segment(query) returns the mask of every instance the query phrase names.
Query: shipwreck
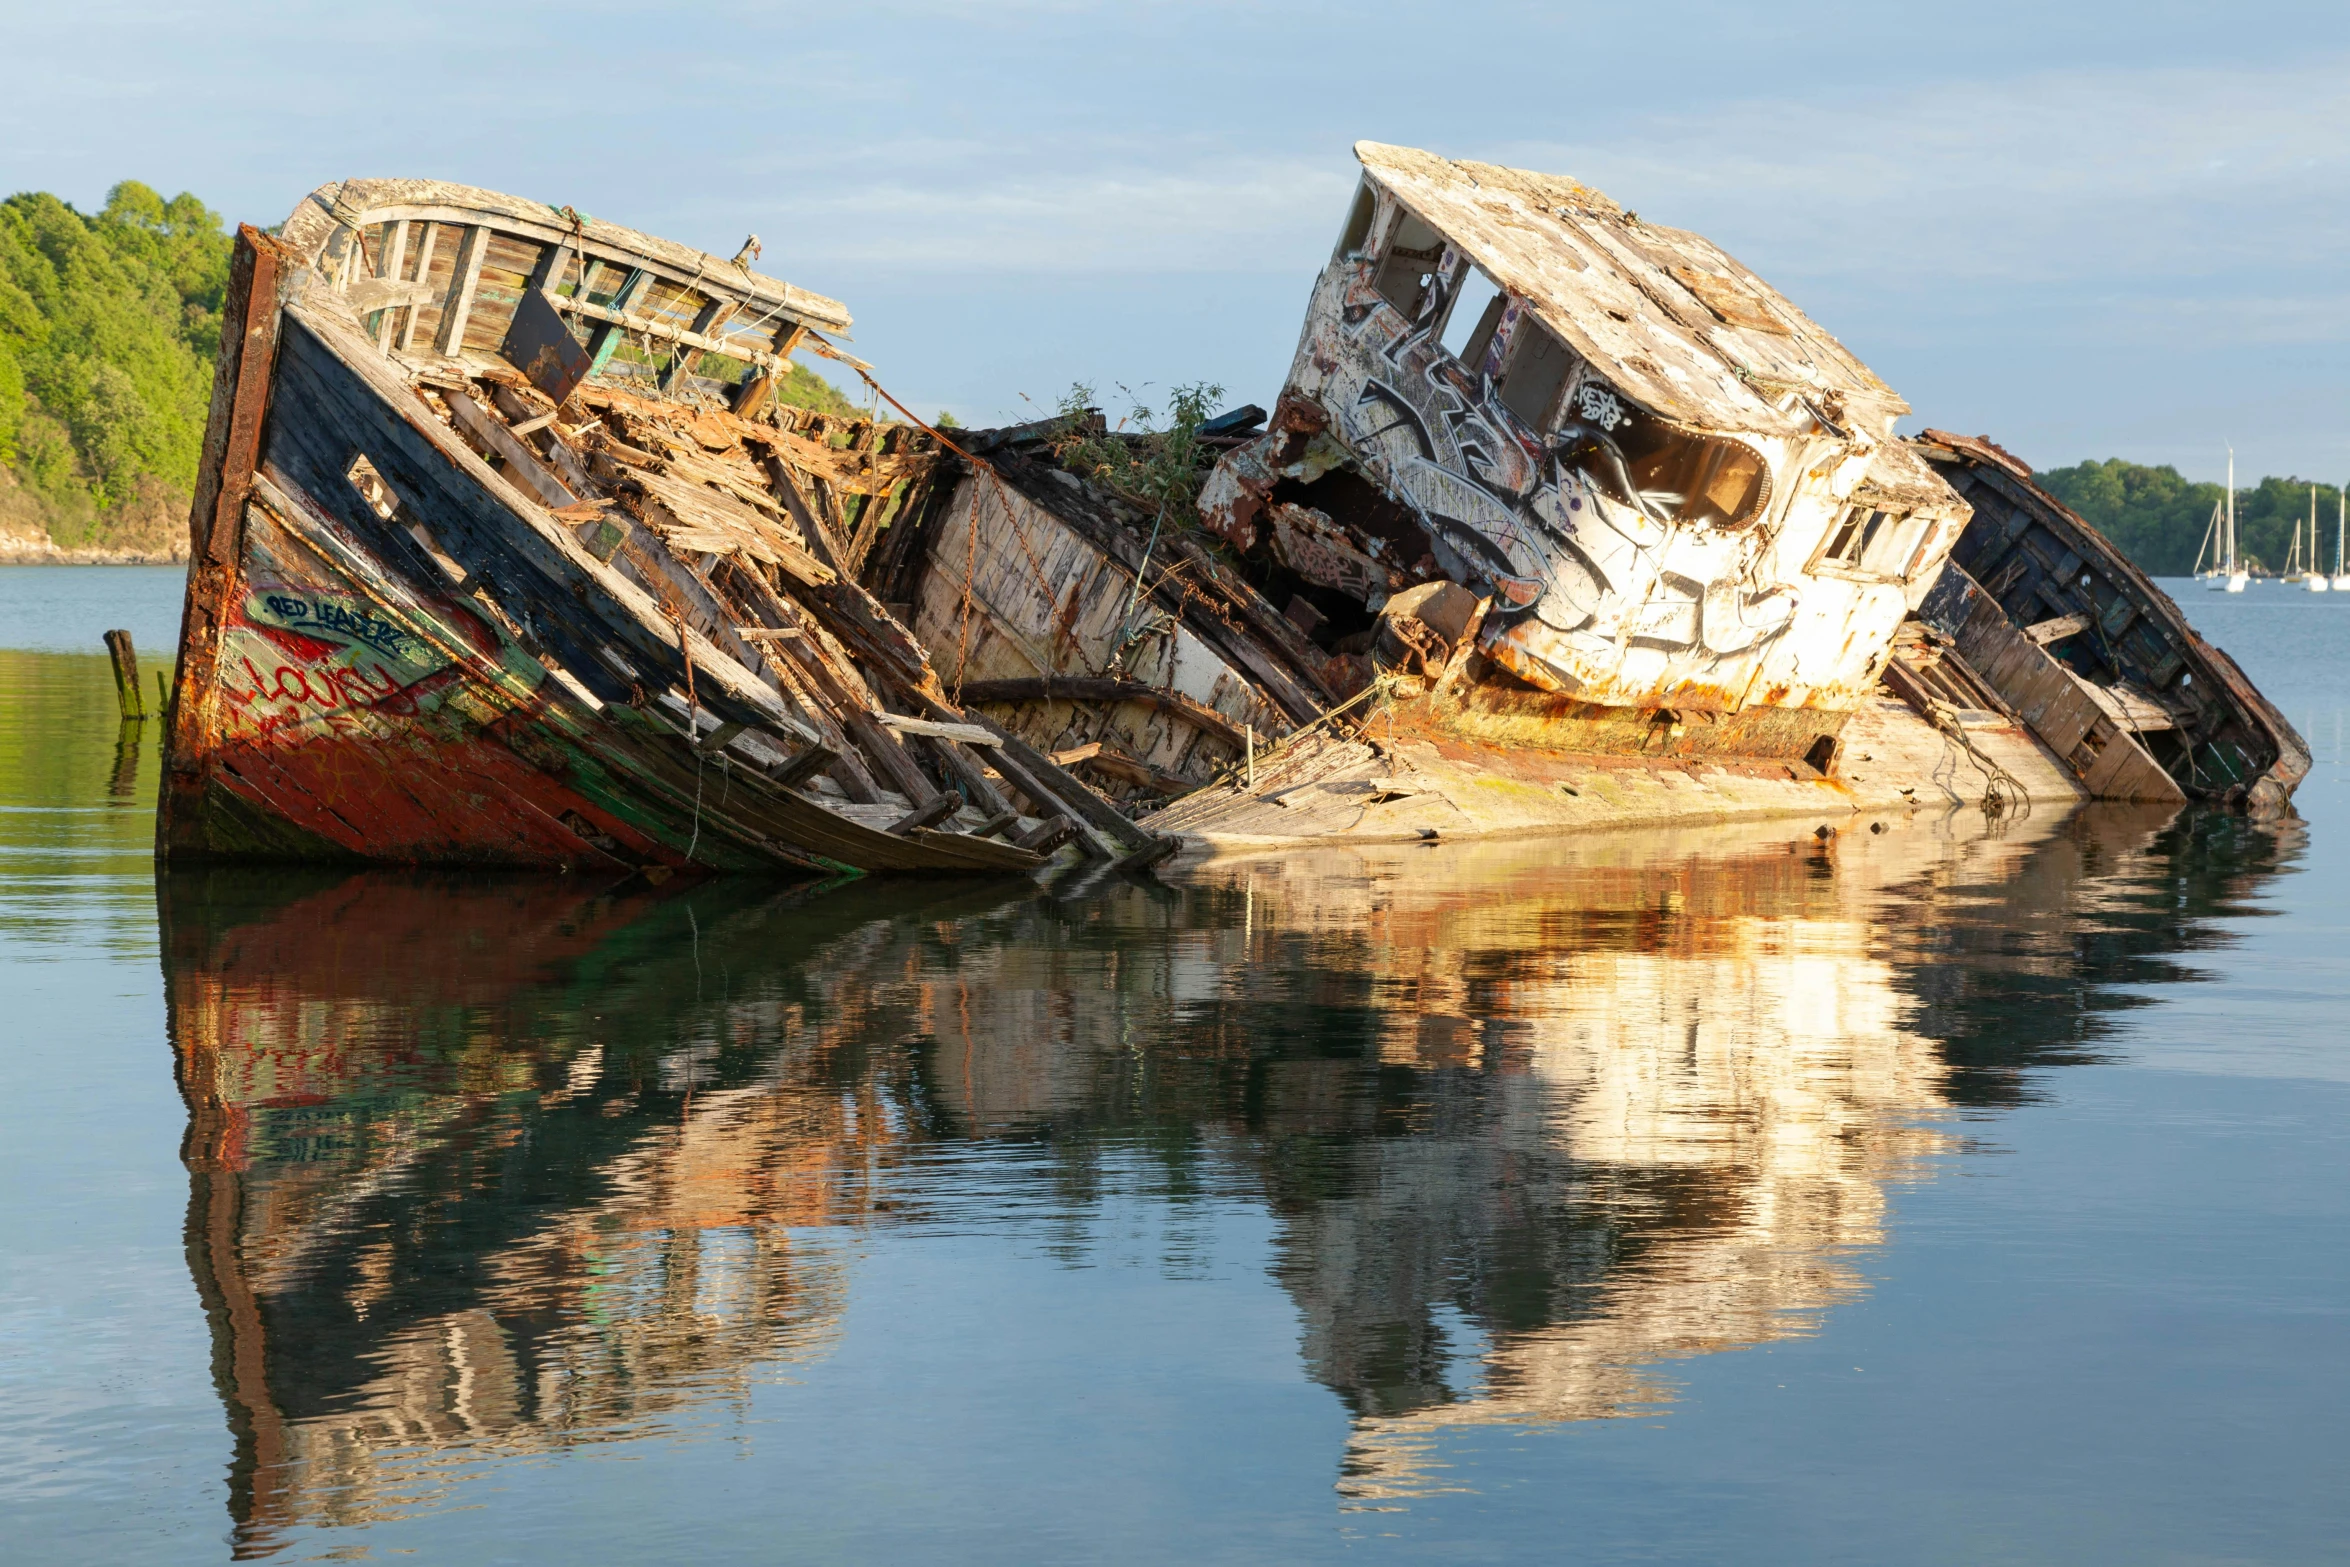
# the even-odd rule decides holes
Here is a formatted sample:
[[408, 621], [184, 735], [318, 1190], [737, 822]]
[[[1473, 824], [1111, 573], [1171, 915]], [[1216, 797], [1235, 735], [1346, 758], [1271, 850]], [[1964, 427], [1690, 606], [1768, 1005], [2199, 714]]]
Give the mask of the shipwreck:
[[[1894, 432], [1909, 407], [1820, 326], [1702, 236], [1648, 223], [1578, 181], [1362, 142], [1362, 177], [1341, 237], [1315, 284], [1291, 368], [1270, 415], [1252, 404], [1190, 432], [1211, 463], [1194, 512], [1152, 507], [1069, 459], [1116, 434], [1051, 419], [966, 438], [962, 474], [871, 557], [867, 586], [903, 608], [955, 696], [1136, 807], [1177, 799], [1145, 825], [1240, 841], [1575, 826], [1592, 817], [1589, 762], [1671, 773], [1716, 797], [1687, 810], [1733, 815], [1914, 801], [1930, 777], [1940, 797], [2006, 803], [2041, 794], [2279, 808], [2307, 768], [2306, 748], [2226, 658], [2190, 631], [2169, 600], [1994, 447]], [[1425, 795], [1443, 808], [1369, 818], [1369, 806]], [[1950, 786], [1951, 753], [1980, 771], [1974, 797]], [[1271, 743], [1283, 762], [1267, 788], [1256, 788], [1254, 760]], [[1874, 778], [1843, 765], [1858, 734]], [[1955, 561], [1996, 573], [1986, 594]]]
[[1153, 517], [1054, 464], [1051, 422], [984, 434], [949, 500], [900, 531], [871, 587], [907, 609], [954, 691], [1033, 742], [1166, 795], [1230, 772], [1262, 738], [1285, 737], [1376, 694], [1385, 733], [1424, 735], [1453, 754], [1549, 752], [1756, 759], [1816, 780], [1833, 774], [1846, 720], [1874, 697], [1898, 628], [1921, 601], [1971, 514], [1967, 502], [1892, 428], [1909, 406], [1780, 294], [1699, 235], [1649, 224], [1575, 180], [1360, 143], [1363, 176], [1342, 236], [1315, 286], [1292, 365], [1271, 415], [1250, 406], [1199, 430], [1219, 451], [1192, 518]]
[[273, 234], [241, 230], [192, 526], [193, 551], [158, 833], [165, 859], [330, 859], [623, 871], [1030, 872], [1076, 855], [1133, 868], [1195, 841], [1569, 829], [1633, 820], [2086, 795], [2279, 811], [2310, 763], [2292, 728], [2148, 581], [1988, 441], [1894, 433], [1909, 406], [1781, 294], [1700, 235], [1648, 223], [1579, 181], [1363, 142], [1361, 180], [1270, 413], [1254, 405], [1139, 436], [1084, 413], [968, 433], [785, 406], [775, 392], [802, 351], [847, 363], [845, 306], [753, 271], [757, 239], [724, 259], [554, 207], [431, 181], [359, 181], [321, 187]]
[[772, 394], [797, 350], [834, 354], [851, 318], [839, 303], [751, 271], [756, 239], [731, 261], [538, 203], [448, 184], [392, 180], [322, 186], [274, 234], [240, 231], [192, 525], [192, 557], [159, 820], [159, 852], [168, 860], [266, 858], [661, 872], [687, 867], [800, 873], [1029, 871], [1066, 841], [1100, 860], [1147, 860], [1168, 850], [1056, 763], [948, 698], [921, 644], [856, 578], [892, 520], [932, 506], [944, 456], [930, 432], [782, 407]]

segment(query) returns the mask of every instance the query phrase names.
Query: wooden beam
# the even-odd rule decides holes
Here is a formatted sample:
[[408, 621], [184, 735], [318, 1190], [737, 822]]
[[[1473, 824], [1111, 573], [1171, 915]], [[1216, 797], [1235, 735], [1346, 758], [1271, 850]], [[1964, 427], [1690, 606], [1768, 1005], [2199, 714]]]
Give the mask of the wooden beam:
[[777, 328], [772, 341], [771, 360], [752, 359], [756, 369], [739, 387], [732, 401], [732, 411], [740, 417], [755, 418], [762, 412], [778, 381], [789, 376], [791, 357], [807, 333], [807, 327], [795, 321], [788, 321]]
[[532, 289], [543, 289], [551, 293], [560, 287], [572, 250], [567, 243], [559, 243], [542, 252], [529, 278], [528, 287]]
[[131, 633], [127, 630], [106, 630], [103, 639], [110, 656], [118, 693], [118, 701], [122, 719], [141, 722], [146, 716], [139, 684], [137, 660]]
[[[419, 285], [428, 283], [443, 224], [427, 220], [419, 246], [415, 280]], [[407, 307], [394, 347], [402, 354], [411, 351], [422, 304]]]
[[622, 331], [744, 359], [754, 364], [771, 367], [781, 363], [773, 353], [639, 313], [634, 308], [636, 296], [651, 279], [651, 273], [638, 272], [615, 306], [598, 304], [577, 296], [557, 297], [556, 307], [600, 324], [591, 344], [614, 340]]
[[616, 309], [593, 305], [587, 300], [585, 286], [573, 297], [560, 299], [549, 296], [552, 304], [604, 324], [591, 334], [588, 344], [591, 377], [603, 371], [621, 341], [621, 328], [634, 325], [630, 310], [653, 281], [653, 273], [640, 267], [630, 270], [615, 298]]
[[[400, 273], [404, 263], [409, 224], [407, 219], [399, 219], [392, 224], [380, 257], [376, 275], [380, 279], [400, 282]], [[388, 307], [379, 312], [375, 331], [378, 347], [388, 350], [391, 344], [393, 321], [392, 310]]]
[[467, 228], [453, 271], [435, 346], [444, 357], [456, 357], [463, 351], [464, 335], [492, 231], [485, 225], [476, 224]]
[[158, 840], [164, 857], [204, 848], [203, 803], [223, 617], [240, 591], [241, 522], [256, 468], [275, 370], [282, 312], [279, 289], [295, 262], [284, 245], [250, 225], [241, 225], [232, 252], [214, 386], [190, 519], [191, 559], [184, 605], [176, 691], [168, 710], [165, 773], [159, 805]]
[[879, 722], [900, 733], [955, 740], [965, 744], [983, 747], [996, 747], [1001, 743], [993, 732], [975, 725], [919, 719], [885, 712], [878, 715]]
[[529, 490], [550, 508], [574, 506], [580, 501], [545, 465], [538, 456], [497, 417], [483, 409], [464, 392], [449, 392], [444, 396], [461, 431], [505, 461], [507, 476]]
[[959, 796], [949, 793], [941, 793], [920, 805], [885, 829], [892, 836], [904, 836], [917, 828], [929, 826], [953, 814], [961, 805]]
[[962, 686], [958, 696], [964, 705], [1054, 702], [1116, 704], [1130, 702], [1145, 704], [1190, 723], [1239, 753], [1246, 748], [1239, 724], [1181, 693], [1129, 680], [1095, 677], [1053, 677], [971, 681]]

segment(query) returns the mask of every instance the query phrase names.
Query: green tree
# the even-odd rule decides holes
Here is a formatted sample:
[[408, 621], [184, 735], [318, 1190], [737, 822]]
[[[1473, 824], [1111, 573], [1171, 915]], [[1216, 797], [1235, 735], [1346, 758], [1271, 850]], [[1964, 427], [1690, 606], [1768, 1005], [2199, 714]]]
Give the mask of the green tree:
[[144, 184], [128, 180], [114, 187], [102, 212], [87, 217], [48, 193], [22, 193], [0, 203], [0, 462], [9, 467], [18, 503], [60, 543], [166, 544], [194, 486], [230, 254], [220, 217], [185, 192], [167, 201]]

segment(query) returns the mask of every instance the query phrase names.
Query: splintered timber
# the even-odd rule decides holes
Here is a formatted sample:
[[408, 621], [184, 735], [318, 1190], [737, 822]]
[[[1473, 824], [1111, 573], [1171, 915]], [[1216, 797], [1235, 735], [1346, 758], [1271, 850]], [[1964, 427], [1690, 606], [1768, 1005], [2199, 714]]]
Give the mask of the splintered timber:
[[1361, 143], [1363, 179], [1272, 412], [1244, 407], [1195, 432], [1214, 461], [1195, 508], [1150, 510], [1062, 461], [1071, 420], [964, 435], [792, 408], [773, 395], [799, 352], [846, 361], [844, 306], [726, 260], [558, 208], [434, 181], [350, 181], [313, 192], [275, 235], [240, 231], [192, 528], [192, 558], [158, 836], [166, 857], [356, 860], [621, 871], [1028, 872], [1075, 857], [1140, 867], [1175, 850], [1166, 805], [1245, 793], [1261, 746], [1366, 745], [1365, 721], [1501, 768], [1520, 753], [1763, 760], [1833, 796], [1846, 721], [1890, 690], [1955, 737], [1958, 708], [1994, 707], [2089, 792], [2279, 809], [2309, 764], [2297, 735], [2151, 585], [1990, 443], [1894, 434], [1907, 405], [1783, 297], [1698, 235], [1652, 226], [1575, 181]]

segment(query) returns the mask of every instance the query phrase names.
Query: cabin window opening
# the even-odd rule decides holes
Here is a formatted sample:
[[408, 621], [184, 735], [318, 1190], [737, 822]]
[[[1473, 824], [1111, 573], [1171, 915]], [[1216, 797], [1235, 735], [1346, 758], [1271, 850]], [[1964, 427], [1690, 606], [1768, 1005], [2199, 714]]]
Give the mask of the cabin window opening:
[[1741, 526], [1757, 519], [1770, 494], [1769, 464], [1757, 450], [1735, 439], [1692, 434], [1645, 414], [1626, 419], [1616, 436], [1632, 480], [1643, 496], [1679, 520], [1723, 526]]
[[1443, 347], [1473, 373], [1481, 370], [1507, 302], [1507, 297], [1479, 266], [1466, 262], [1450, 305], [1447, 323], [1441, 338]]
[[1522, 316], [1507, 352], [1500, 379], [1501, 400], [1524, 424], [1537, 429], [1547, 429], [1551, 410], [1575, 360], [1570, 350], [1531, 316]]
[[1900, 571], [1903, 580], [1912, 580], [1925, 565], [1938, 538], [1938, 524], [1932, 519], [1922, 519], [1916, 533], [1914, 544]]
[[1857, 506], [1848, 509], [1837, 523], [1821, 556], [1822, 563], [1851, 567], [1858, 564], [1866, 527], [1877, 514], [1869, 507]]
[[[1724, 527], [1744, 527], [1762, 517], [1774, 490], [1770, 465], [1761, 452], [1737, 438], [1692, 432], [1670, 423], [1631, 403], [1602, 381], [1587, 376], [1575, 390], [1571, 440], [1558, 454], [1602, 491], [1659, 519]], [[1868, 514], [1865, 508], [1845, 520], [1830, 549], [1852, 549]]]
[[1816, 564], [1890, 580], [1908, 580], [1925, 560], [1933, 536], [1934, 519], [1880, 510], [1863, 503], [1850, 507], [1835, 526]]
[[1441, 234], [1408, 210], [1400, 215], [1373, 283], [1377, 291], [1409, 319], [1417, 319], [1436, 281], [1436, 269], [1445, 247]]
[[1376, 192], [1368, 182], [1360, 182], [1338, 249], [1338, 255], [1341, 259], [1361, 254], [1368, 240], [1377, 210]]

